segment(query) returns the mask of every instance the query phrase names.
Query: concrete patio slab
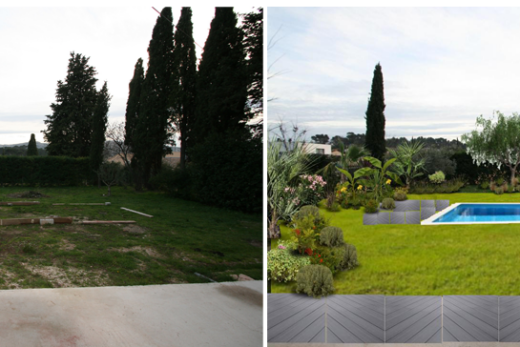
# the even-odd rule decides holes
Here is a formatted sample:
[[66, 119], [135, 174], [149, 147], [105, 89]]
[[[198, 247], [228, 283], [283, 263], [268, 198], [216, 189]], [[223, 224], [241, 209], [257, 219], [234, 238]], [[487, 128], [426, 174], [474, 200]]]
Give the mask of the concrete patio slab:
[[0, 327], [1, 345], [6, 346], [155, 346], [262, 346], [262, 281], [237, 282], [200, 284], [184, 284], [114, 287], [6, 290], [0, 291]]

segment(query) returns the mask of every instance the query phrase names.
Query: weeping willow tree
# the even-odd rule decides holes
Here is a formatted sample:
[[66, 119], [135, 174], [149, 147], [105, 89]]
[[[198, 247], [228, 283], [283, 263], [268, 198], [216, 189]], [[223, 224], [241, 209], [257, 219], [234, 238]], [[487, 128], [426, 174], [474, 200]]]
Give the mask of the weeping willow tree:
[[520, 116], [516, 113], [509, 117], [505, 117], [502, 113], [496, 111], [497, 120], [494, 123], [493, 119], [485, 119], [482, 115], [477, 118], [476, 125], [477, 129], [470, 133], [462, 135], [462, 141], [467, 145], [467, 153], [470, 154], [475, 164], [479, 165], [485, 163], [496, 164], [499, 169], [503, 165], [510, 169], [511, 179], [511, 185], [515, 185], [516, 171], [520, 163]]

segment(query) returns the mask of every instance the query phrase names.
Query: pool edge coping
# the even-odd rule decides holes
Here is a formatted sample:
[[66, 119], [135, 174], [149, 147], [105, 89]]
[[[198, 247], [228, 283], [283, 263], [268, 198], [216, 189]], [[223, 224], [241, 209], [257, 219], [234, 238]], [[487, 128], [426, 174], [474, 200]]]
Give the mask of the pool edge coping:
[[462, 202], [456, 203], [451, 205], [447, 208], [422, 221], [421, 220], [421, 225], [465, 225], [488, 224], [520, 224], [520, 221], [499, 221], [477, 222], [443, 222], [433, 223], [433, 221], [441, 217], [457, 207], [462, 204], [498, 204], [507, 205], [509, 204], [516, 205], [520, 204], [516, 202], [508, 203], [500, 203], [478, 202]]

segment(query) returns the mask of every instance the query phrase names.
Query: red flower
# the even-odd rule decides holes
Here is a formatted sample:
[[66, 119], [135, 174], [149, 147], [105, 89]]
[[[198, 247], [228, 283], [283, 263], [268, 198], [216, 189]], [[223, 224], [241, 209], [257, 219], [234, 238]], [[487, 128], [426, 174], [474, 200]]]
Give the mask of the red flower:
[[323, 259], [320, 259], [320, 263], [324, 262], [323, 261]]
[[297, 230], [294, 230], [297, 235], [299, 236], [301, 232], [299, 229], [295, 229]]
[[313, 252], [311, 248], [307, 248], [305, 251], [305, 253], [307, 253], [310, 257], [313, 253]]
[[315, 230], [316, 228], [316, 226], [314, 226], [311, 228]]
[[318, 253], [318, 257], [321, 257], [320, 253], [319, 255]]

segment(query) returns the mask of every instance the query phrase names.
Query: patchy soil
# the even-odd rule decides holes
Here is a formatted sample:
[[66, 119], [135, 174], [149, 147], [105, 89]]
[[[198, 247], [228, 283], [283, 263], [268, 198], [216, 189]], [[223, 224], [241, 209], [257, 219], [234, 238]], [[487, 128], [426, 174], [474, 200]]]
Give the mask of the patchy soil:
[[125, 226], [122, 230], [131, 234], [143, 234], [147, 231], [145, 229], [137, 225], [132, 224]]
[[23, 192], [8, 194], [7, 197], [14, 198], [49, 198], [50, 196], [40, 193], [36, 191], [25, 191], [27, 192]]
[[70, 251], [75, 249], [76, 245], [71, 243], [67, 240], [66, 239], [62, 239], [61, 242], [59, 249], [61, 250]]
[[84, 286], [105, 286], [111, 283], [107, 274], [101, 270], [91, 271], [90, 272], [72, 267], [67, 268], [67, 270], [62, 269], [55, 266], [34, 266], [23, 263], [19, 263], [33, 273], [41, 276], [51, 282], [54, 287], [58, 288], [62, 288]]
[[16, 276], [12, 273], [9, 271], [4, 269], [0, 269], [0, 277], [4, 279], [5, 282], [4, 285], [11, 289], [20, 289], [22, 285], [19, 283], [24, 281], [21, 279], [15, 281]]
[[107, 251], [115, 251], [123, 253], [132, 252], [139, 252], [147, 255], [153, 258], [164, 258], [164, 256], [151, 247], [135, 246], [134, 247], [126, 248], [123, 247], [119, 248], [108, 248]]

